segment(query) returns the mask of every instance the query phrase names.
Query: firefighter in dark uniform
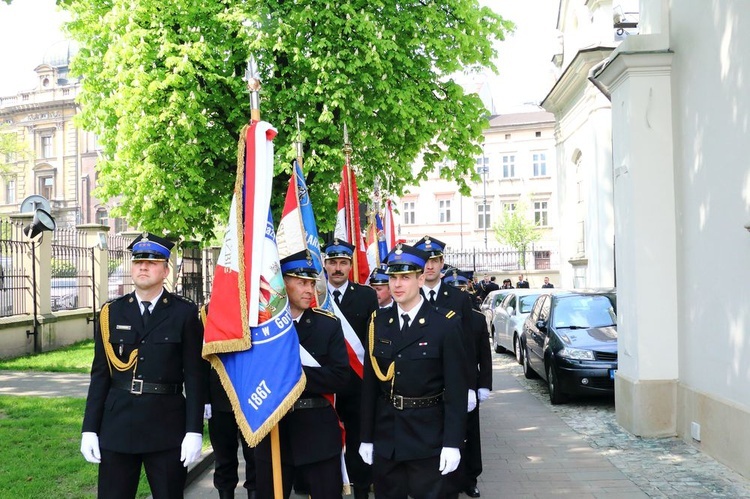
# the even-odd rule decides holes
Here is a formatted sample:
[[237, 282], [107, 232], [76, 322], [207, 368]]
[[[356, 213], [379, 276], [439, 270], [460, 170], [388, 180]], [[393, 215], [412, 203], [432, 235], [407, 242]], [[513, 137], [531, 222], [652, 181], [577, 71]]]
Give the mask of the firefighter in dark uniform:
[[[348, 323], [356, 334], [363, 347], [365, 346], [367, 326], [372, 313], [379, 308], [375, 289], [349, 281], [349, 277], [354, 256], [354, 246], [347, 242], [335, 239], [322, 248], [328, 281], [328, 290]], [[346, 432], [346, 465], [353, 487], [354, 499], [364, 499], [368, 497], [372, 479], [371, 468], [363, 462], [357, 451], [360, 443], [361, 376], [351, 369], [348, 387], [337, 395], [336, 408], [344, 424]]]
[[[466, 447], [462, 453], [462, 460], [456, 473], [451, 475], [449, 490], [455, 495], [463, 491], [468, 497], [480, 497], [480, 492], [477, 486], [477, 480], [482, 471], [480, 422], [479, 409], [482, 402], [488, 399], [492, 386], [492, 357], [486, 320], [484, 315], [476, 310], [472, 310], [472, 334], [474, 342], [476, 357], [472, 363], [476, 369], [469, 381], [470, 388], [476, 390], [478, 402], [476, 408], [468, 413], [467, 420]], [[462, 272], [455, 270], [446, 275], [443, 279], [444, 284], [463, 290], [469, 283], [469, 278]]]
[[[465, 366], [467, 373], [467, 379], [474, 379], [476, 371], [476, 365], [472, 362], [476, 357], [474, 337], [472, 333], [472, 322], [471, 317], [472, 309], [471, 298], [468, 293], [452, 286], [443, 285], [441, 280], [444, 263], [443, 251], [445, 247], [444, 243], [429, 236], [425, 236], [415, 243], [414, 247], [428, 253], [429, 257], [425, 265], [424, 276], [424, 282], [421, 288], [421, 293], [432, 306], [452, 310], [458, 315], [463, 333], [464, 347], [468, 361]], [[476, 392], [473, 388], [468, 391], [468, 399], [467, 412], [471, 412], [476, 406]]]
[[359, 450], [364, 461], [373, 464], [373, 479], [376, 498], [405, 499], [409, 496], [419, 499], [441, 498], [445, 496], [443, 477], [455, 471], [460, 461], [460, 449], [464, 444], [468, 385], [465, 366], [466, 360], [460, 323], [455, 312], [430, 306], [419, 292], [424, 280], [423, 269], [429, 254], [410, 246], [400, 245], [388, 257], [388, 271], [391, 291], [396, 304], [390, 308], [374, 313], [369, 327], [362, 396], [362, 443]]
[[[324, 499], [341, 498], [343, 484], [341, 470], [342, 435], [338, 417], [331, 402], [331, 395], [346, 387], [349, 375], [348, 357], [340, 321], [330, 313], [310, 306], [316, 291], [315, 287], [318, 274], [307, 250], [283, 258], [280, 263], [288, 295], [291, 313], [300, 342], [303, 370], [306, 377], [306, 388], [294, 405], [294, 409], [285, 415], [279, 424], [280, 449], [284, 497], [289, 498], [294, 480], [299, 477], [309, 487], [308, 492], [312, 499]], [[270, 437], [266, 437], [256, 448], [256, 475], [257, 497], [262, 498], [273, 498], [273, 472], [271, 462]]]
[[[254, 450], [249, 446], [241, 434], [228, 397], [221, 383], [218, 373], [207, 362], [208, 380], [206, 392], [208, 397], [204, 409], [204, 418], [208, 420], [208, 430], [212, 448], [215, 455], [213, 483], [219, 494], [219, 499], [233, 499], [236, 487], [239, 481], [238, 468], [239, 464], [238, 449], [241, 443], [243, 457], [245, 462], [245, 481], [243, 486], [247, 491], [249, 499], [256, 499]], [[208, 309], [208, 304], [201, 309], [201, 319], [205, 326]]]
[[376, 291], [379, 308], [380, 309], [388, 308], [394, 304], [393, 298], [390, 293], [389, 284], [389, 279], [386, 273], [387, 267], [384, 263], [372, 270], [367, 283]]
[[203, 330], [196, 304], [165, 290], [162, 285], [169, 272], [168, 261], [173, 243], [144, 232], [128, 247], [132, 252], [131, 273], [136, 291], [104, 304], [95, 333], [95, 350], [82, 430], [81, 451], [88, 462], [99, 463], [98, 498], [132, 498], [136, 495], [142, 464], [154, 498], [182, 498], [188, 465], [200, 456], [202, 443], [205, 364], [201, 357]]

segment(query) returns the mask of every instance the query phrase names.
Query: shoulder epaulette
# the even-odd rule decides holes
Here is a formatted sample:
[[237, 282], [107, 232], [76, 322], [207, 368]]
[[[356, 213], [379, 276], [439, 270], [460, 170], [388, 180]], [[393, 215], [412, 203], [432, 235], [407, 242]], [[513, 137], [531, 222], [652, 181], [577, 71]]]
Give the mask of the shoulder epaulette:
[[337, 317], [332, 313], [322, 308], [317, 307], [313, 307], [312, 310], [313, 312], [326, 316], [330, 318], [337, 319]]
[[173, 294], [171, 295], [180, 300], [193, 305], [197, 305], [193, 300], [187, 297], [182, 295]]

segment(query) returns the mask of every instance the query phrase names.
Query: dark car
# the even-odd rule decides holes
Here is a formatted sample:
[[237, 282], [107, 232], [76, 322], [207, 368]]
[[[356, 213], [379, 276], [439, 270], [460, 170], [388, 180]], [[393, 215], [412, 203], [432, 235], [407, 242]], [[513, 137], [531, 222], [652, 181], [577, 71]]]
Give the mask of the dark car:
[[529, 316], [524, 323], [522, 337], [524, 374], [528, 379], [540, 376], [547, 381], [551, 404], [563, 403], [570, 395], [610, 395], [614, 393], [614, 375], [618, 367], [616, 312], [616, 295], [614, 290], [576, 291], [541, 294], [536, 300]]

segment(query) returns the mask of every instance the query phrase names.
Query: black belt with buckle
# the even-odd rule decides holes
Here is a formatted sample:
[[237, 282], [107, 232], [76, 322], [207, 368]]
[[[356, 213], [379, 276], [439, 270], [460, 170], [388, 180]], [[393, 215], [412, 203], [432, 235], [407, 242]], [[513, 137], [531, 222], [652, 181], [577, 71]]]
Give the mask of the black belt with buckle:
[[295, 401], [293, 408], [294, 410], [307, 409], [327, 407], [331, 404], [327, 399], [319, 397], [314, 398], [302, 398]]
[[443, 399], [443, 392], [435, 395], [423, 397], [406, 397], [399, 395], [392, 395], [394, 396], [385, 395], [385, 398], [398, 410], [413, 408], [426, 408], [438, 405]]
[[152, 394], [181, 394], [183, 390], [182, 384], [165, 384], [144, 382], [141, 380], [134, 379], [129, 382], [123, 381], [113, 380], [112, 387], [130, 392], [130, 393], [138, 395], [145, 393]]

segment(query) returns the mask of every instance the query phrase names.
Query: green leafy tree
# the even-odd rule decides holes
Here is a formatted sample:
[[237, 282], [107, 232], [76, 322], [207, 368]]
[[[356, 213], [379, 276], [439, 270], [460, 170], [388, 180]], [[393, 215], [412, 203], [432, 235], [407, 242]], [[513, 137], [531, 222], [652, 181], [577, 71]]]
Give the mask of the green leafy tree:
[[[177, 235], [209, 237], [216, 225], [224, 222], [234, 181], [238, 132], [249, 119], [249, 97], [243, 77], [249, 56], [256, 58], [261, 82], [261, 115], [277, 127], [274, 205], [280, 206], [295, 150], [297, 113], [304, 118], [301, 134], [306, 151], [304, 165], [321, 231], [332, 230], [343, 157], [343, 125], [348, 127], [362, 200], [369, 196], [377, 177], [386, 194], [400, 195], [407, 186], [419, 183], [437, 163], [449, 160], [441, 175], [456, 180], [467, 194], [466, 178], [473, 177], [474, 157], [481, 152], [482, 131], [487, 125], [486, 112], [477, 94], [468, 94], [448, 76], [459, 71], [493, 67], [494, 45], [513, 25], [475, 0], [408, 1], [232, 0], [200, 2], [185, 0], [59, 0], [73, 18], [66, 27], [81, 47], [71, 69], [82, 77], [80, 125], [97, 133], [104, 153], [99, 165], [99, 198], [119, 197], [121, 207], [113, 214], [127, 217], [130, 223], [152, 231], [166, 228]], [[424, 155], [424, 169], [412, 173], [411, 165], [420, 152]]]
[[14, 162], [18, 160], [26, 158], [29, 154], [25, 144], [20, 140], [17, 132], [10, 129], [10, 125], [0, 124], [0, 173], [8, 173], [12, 171]]
[[524, 215], [527, 211], [526, 205], [519, 203], [514, 211], [506, 210], [503, 214], [502, 219], [493, 226], [494, 235], [498, 241], [514, 248], [519, 252], [520, 265], [525, 271], [526, 267], [526, 250], [529, 245], [539, 240], [542, 234], [538, 229], [538, 226]]

